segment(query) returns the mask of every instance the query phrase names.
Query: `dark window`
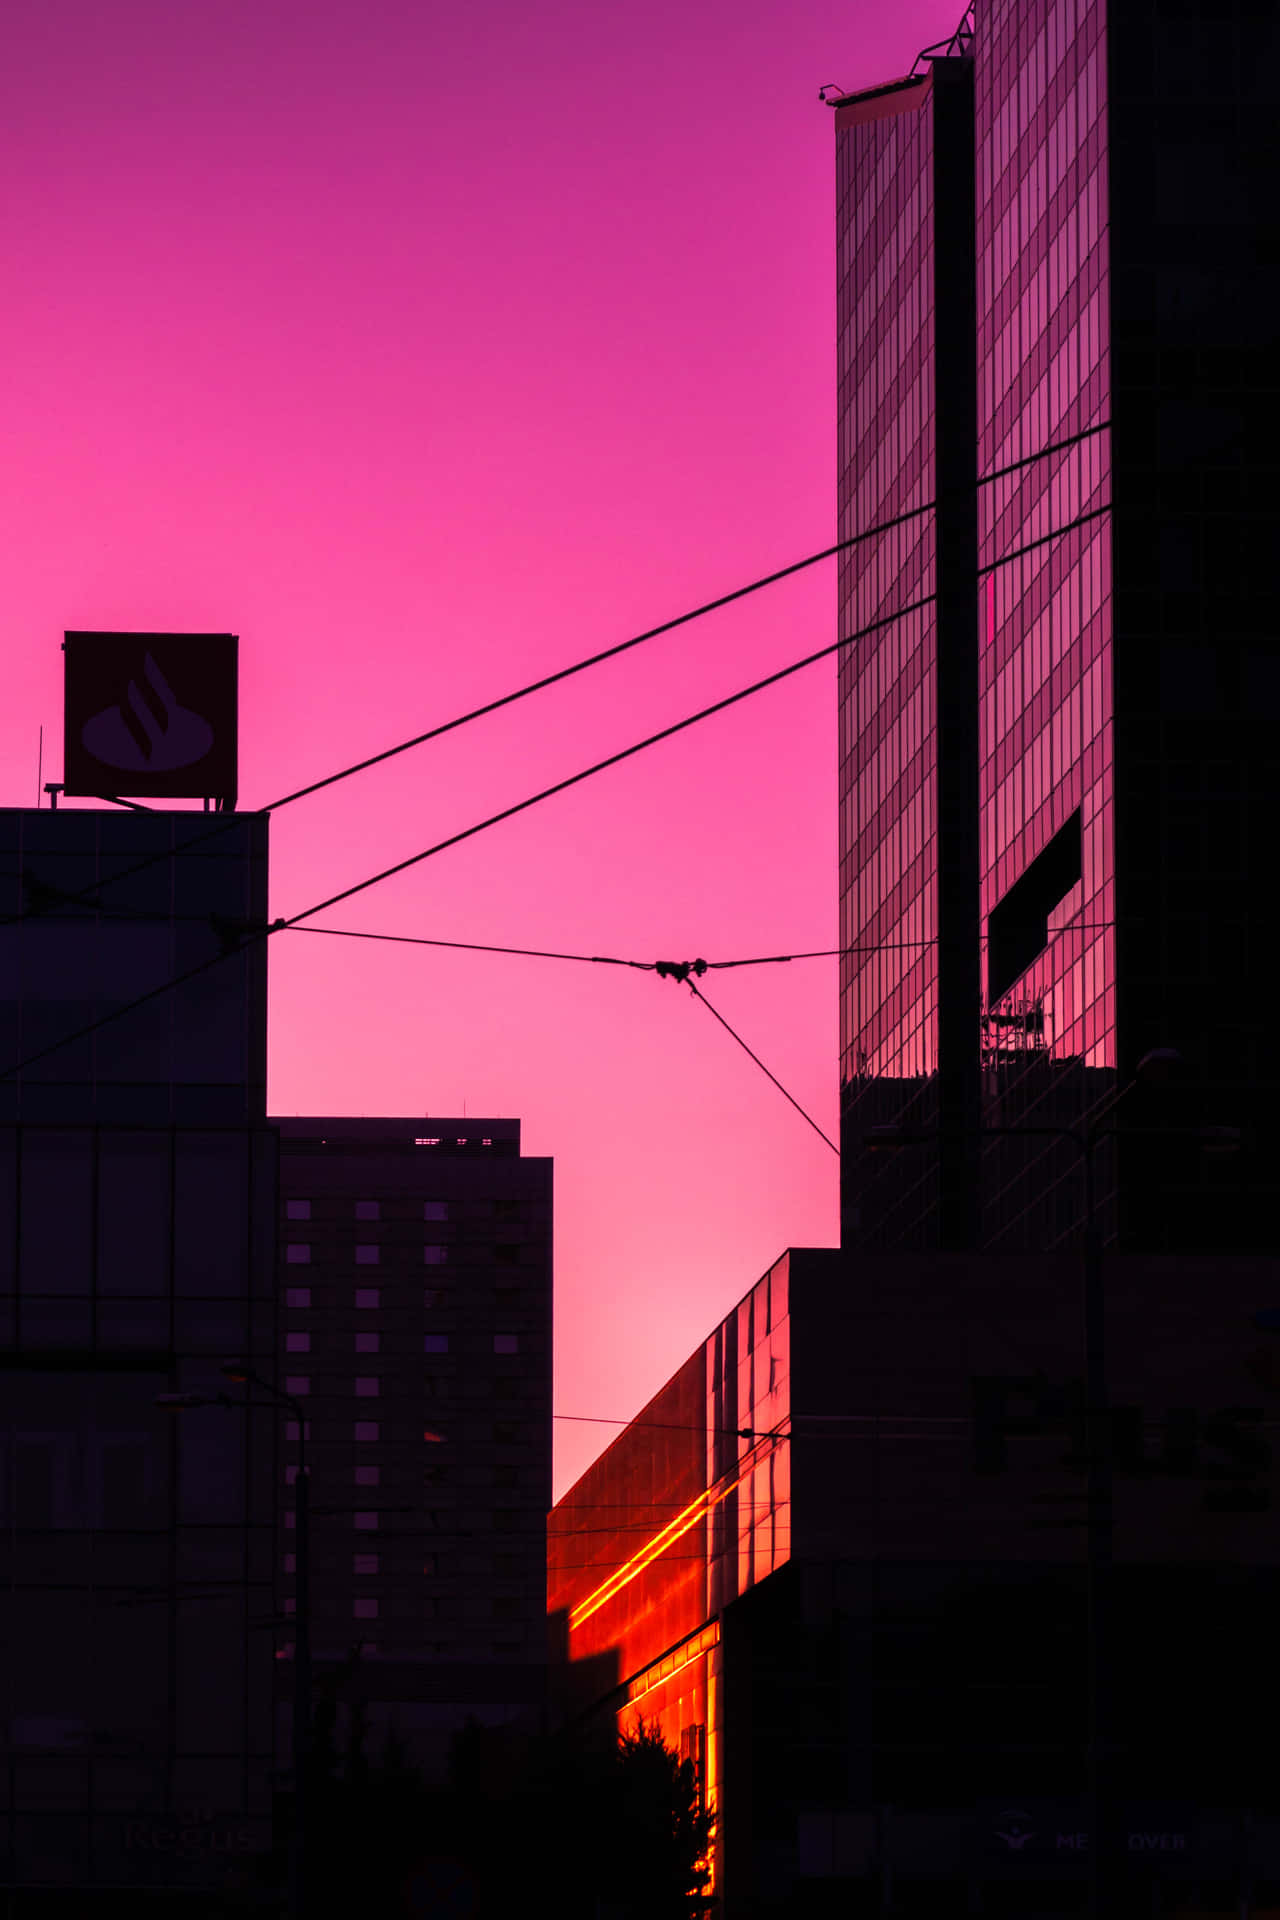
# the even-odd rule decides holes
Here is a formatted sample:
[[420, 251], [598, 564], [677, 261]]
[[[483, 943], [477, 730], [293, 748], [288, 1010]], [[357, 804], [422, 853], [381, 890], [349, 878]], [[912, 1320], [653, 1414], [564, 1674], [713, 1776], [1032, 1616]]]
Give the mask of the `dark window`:
[[1081, 816], [1078, 809], [1012, 886], [988, 917], [988, 1002], [993, 1005], [1035, 961], [1048, 945], [1048, 916], [1082, 878]]

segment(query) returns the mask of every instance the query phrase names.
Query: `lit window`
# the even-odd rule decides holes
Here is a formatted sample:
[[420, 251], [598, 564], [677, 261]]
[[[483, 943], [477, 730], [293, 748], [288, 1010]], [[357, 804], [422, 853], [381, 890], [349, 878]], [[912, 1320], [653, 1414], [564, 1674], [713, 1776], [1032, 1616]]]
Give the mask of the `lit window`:
[[293, 1353], [309, 1353], [311, 1348], [311, 1338], [308, 1332], [288, 1332], [286, 1336], [286, 1351]]
[[296, 1570], [296, 1555], [292, 1552], [284, 1553], [283, 1560], [283, 1571], [287, 1574], [294, 1574]]
[[292, 1598], [286, 1598], [283, 1603], [283, 1610], [286, 1614], [293, 1615], [296, 1611], [296, 1601]]
[[311, 1382], [309, 1376], [287, 1376], [285, 1384], [286, 1392], [293, 1395], [301, 1397], [309, 1394]]
[[354, 1471], [354, 1480], [356, 1485], [369, 1486], [376, 1486], [380, 1484], [380, 1469], [376, 1466], [357, 1466]]
[[497, 1354], [513, 1354], [519, 1352], [519, 1340], [517, 1335], [513, 1333], [496, 1333], [493, 1337], [493, 1351]]
[[284, 1515], [284, 1523], [286, 1530], [294, 1530], [296, 1527], [296, 1512], [289, 1508]]
[[358, 1200], [355, 1204], [355, 1217], [359, 1220], [370, 1220], [377, 1221], [380, 1217], [380, 1206], [378, 1200]]
[[424, 1336], [424, 1351], [430, 1353], [446, 1353], [449, 1349], [449, 1338], [447, 1334], [437, 1333], [429, 1333]]
[[311, 1202], [306, 1199], [291, 1199], [286, 1202], [286, 1214], [288, 1219], [306, 1221], [311, 1220]]
[[297, 1464], [289, 1464], [285, 1466], [284, 1472], [286, 1484], [291, 1487], [295, 1484], [298, 1472], [298, 1468]]
[[354, 1435], [356, 1443], [375, 1443], [379, 1441], [380, 1435], [380, 1427], [378, 1422], [358, 1421], [354, 1425]]
[[367, 1265], [374, 1265], [379, 1264], [379, 1246], [370, 1244], [358, 1244], [355, 1248], [355, 1256], [356, 1264]]
[[[289, 1441], [299, 1441], [299, 1422], [290, 1420], [286, 1424], [286, 1436]], [[311, 1437], [311, 1421], [305, 1423], [305, 1436], [308, 1441]]]
[[379, 1555], [371, 1553], [358, 1553], [353, 1556], [353, 1572], [357, 1575], [377, 1575], [379, 1571]]
[[365, 1531], [377, 1530], [378, 1518], [376, 1511], [357, 1511], [353, 1516], [355, 1529]]
[[416, 1137], [414, 1142], [415, 1146], [432, 1147], [442, 1144], [442, 1137]]
[[380, 1348], [380, 1337], [378, 1333], [363, 1332], [355, 1334], [355, 1351], [365, 1353], [377, 1353]]
[[448, 1217], [448, 1203], [443, 1200], [428, 1200], [423, 1202], [423, 1216], [425, 1220], [438, 1221], [445, 1221]]
[[355, 1382], [356, 1397], [379, 1397], [380, 1391], [380, 1382], [377, 1377], [365, 1376], [357, 1376]]
[[446, 1260], [446, 1249], [444, 1245], [436, 1244], [426, 1244], [423, 1250], [424, 1263], [430, 1265], [437, 1265], [444, 1264]]
[[311, 1245], [306, 1243], [289, 1243], [286, 1248], [286, 1264], [311, 1264]]
[[380, 1288], [357, 1288], [355, 1292], [355, 1305], [358, 1310], [377, 1309], [380, 1305]]
[[294, 1287], [286, 1289], [286, 1304], [289, 1308], [300, 1309], [309, 1309], [311, 1305], [311, 1289], [307, 1287]]

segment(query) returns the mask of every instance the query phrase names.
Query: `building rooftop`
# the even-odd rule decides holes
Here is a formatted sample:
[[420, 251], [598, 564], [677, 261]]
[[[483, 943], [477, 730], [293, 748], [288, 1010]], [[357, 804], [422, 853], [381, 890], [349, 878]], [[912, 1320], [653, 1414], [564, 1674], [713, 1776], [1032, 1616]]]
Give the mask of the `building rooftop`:
[[270, 1124], [279, 1129], [283, 1145], [304, 1150], [321, 1146], [372, 1149], [402, 1146], [447, 1153], [494, 1151], [508, 1153], [520, 1151], [520, 1119], [443, 1116], [364, 1117], [342, 1116], [271, 1116]]

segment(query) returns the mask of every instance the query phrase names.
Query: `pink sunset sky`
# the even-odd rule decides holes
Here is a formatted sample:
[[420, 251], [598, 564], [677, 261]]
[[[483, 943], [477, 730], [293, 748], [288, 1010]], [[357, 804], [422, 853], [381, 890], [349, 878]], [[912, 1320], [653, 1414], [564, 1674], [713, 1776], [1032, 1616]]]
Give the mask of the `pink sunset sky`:
[[[34, 804], [41, 723], [45, 780], [61, 776], [60, 640], [64, 628], [232, 630], [241, 635], [241, 805], [252, 807], [831, 542], [835, 518], [833, 121], [816, 94], [891, 79], [957, 23], [961, 0], [658, 0], [640, 8], [417, 0], [10, 0], [0, 84], [6, 154], [3, 229], [3, 805]], [[526, 1151], [556, 1160], [556, 1403], [560, 1415], [630, 1417], [787, 1245], [835, 1243], [837, 1160], [682, 986], [633, 971], [286, 935], [271, 942], [271, 1111], [519, 1116]], [[647, 959], [725, 958], [833, 947], [837, 940], [835, 666], [830, 662], [323, 916], [320, 924]], [[824, 644], [836, 633], [831, 564], [282, 812], [272, 824], [272, 915], [287, 915]], [[707, 994], [827, 1132], [837, 1126], [836, 962], [825, 960], [708, 975]], [[615, 1430], [562, 1420], [556, 1427], [556, 1489], [564, 1490]]]

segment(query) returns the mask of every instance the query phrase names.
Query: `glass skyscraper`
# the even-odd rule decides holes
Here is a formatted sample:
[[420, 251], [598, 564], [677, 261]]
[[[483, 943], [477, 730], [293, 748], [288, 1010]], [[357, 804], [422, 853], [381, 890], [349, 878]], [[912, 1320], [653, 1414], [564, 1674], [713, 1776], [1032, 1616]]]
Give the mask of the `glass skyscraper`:
[[[977, 0], [949, 43], [924, 54], [909, 77], [837, 101], [840, 527], [844, 539], [918, 508], [918, 517], [849, 549], [842, 571], [840, 671], [843, 1229], [847, 1245], [1036, 1247], [1063, 1243], [1083, 1225], [1080, 1156], [1051, 1130], [1076, 1125], [1157, 1046], [1183, 1054], [1182, 1085], [1158, 1106], [1139, 1093], [1098, 1155], [1098, 1204], [1105, 1237], [1146, 1245], [1265, 1245], [1273, 1233], [1275, 1060], [1260, 887], [1280, 771], [1268, 717], [1278, 681], [1276, 594], [1264, 557], [1274, 540], [1277, 495], [1276, 398], [1265, 349], [1280, 263], [1265, 102], [1275, 98], [1275, 10], [1238, 0], [1207, 10], [1103, 0]], [[1206, 1126], [1243, 1127], [1242, 1150], [1226, 1163], [1201, 1153]], [[867, 1150], [868, 1135], [889, 1124], [922, 1137], [892, 1156]]]

